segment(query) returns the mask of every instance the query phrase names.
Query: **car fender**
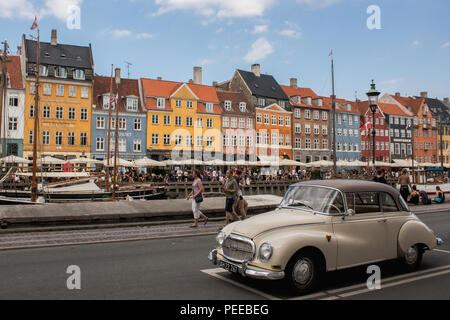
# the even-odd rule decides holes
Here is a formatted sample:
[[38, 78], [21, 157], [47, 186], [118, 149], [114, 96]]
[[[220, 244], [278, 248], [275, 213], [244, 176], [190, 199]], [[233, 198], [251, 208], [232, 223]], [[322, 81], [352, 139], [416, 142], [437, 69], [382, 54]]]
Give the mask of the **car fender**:
[[422, 222], [418, 220], [411, 220], [404, 223], [400, 229], [398, 239], [399, 255], [403, 257], [408, 248], [418, 243], [423, 244], [429, 249], [431, 250], [436, 247], [436, 238], [432, 230]]
[[[264, 268], [273, 269], [274, 264], [284, 270], [290, 259], [300, 250], [307, 247], [312, 247], [320, 250], [325, 259], [326, 267], [327, 271], [335, 270], [337, 259], [337, 240], [334, 236], [330, 224], [329, 228], [318, 227], [298, 228], [284, 228], [281, 233], [280, 230], [270, 232], [254, 239], [256, 247], [256, 251], [255, 260], [251, 263]], [[274, 249], [272, 257], [266, 262], [261, 262], [258, 255], [260, 246], [264, 243], [271, 243]]]

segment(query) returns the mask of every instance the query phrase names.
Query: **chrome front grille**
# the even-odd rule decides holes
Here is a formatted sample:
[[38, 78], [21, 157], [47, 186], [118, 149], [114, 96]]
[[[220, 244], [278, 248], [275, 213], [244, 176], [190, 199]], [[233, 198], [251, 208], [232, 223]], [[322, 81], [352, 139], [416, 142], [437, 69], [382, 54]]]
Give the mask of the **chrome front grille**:
[[249, 239], [239, 236], [231, 234], [230, 236], [225, 239], [222, 245], [224, 256], [229, 259], [237, 262], [252, 261], [254, 256], [255, 251], [255, 247], [253, 242]]

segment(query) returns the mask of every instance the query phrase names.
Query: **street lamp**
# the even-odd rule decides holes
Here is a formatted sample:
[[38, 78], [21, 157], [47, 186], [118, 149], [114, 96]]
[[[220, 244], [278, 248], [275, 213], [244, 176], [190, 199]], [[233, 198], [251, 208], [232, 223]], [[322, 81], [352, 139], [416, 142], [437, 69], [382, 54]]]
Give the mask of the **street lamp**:
[[371, 87], [371, 89], [366, 93], [368, 97], [369, 101], [370, 109], [372, 113], [373, 117], [372, 122], [373, 145], [373, 168], [375, 173], [375, 161], [376, 163], [375, 154], [376, 156], [375, 147], [376, 132], [375, 127], [375, 114], [378, 107], [378, 97], [380, 94], [380, 92], [376, 90], [376, 86], [374, 82], [374, 80], [372, 80]]

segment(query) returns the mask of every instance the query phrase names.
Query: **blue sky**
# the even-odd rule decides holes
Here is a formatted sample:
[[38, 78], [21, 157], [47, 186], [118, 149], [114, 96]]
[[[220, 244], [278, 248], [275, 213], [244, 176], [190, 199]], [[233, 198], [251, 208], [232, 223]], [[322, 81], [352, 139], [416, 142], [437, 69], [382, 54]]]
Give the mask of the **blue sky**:
[[[168, 80], [187, 81], [192, 78], [193, 65], [203, 66], [203, 84], [230, 79], [236, 68], [249, 70], [252, 63], [260, 63], [262, 72], [273, 75], [282, 84], [288, 84], [291, 77], [298, 77], [300, 86], [310, 87], [321, 95], [329, 96], [331, 92], [330, 60], [329, 53], [332, 48], [334, 53], [337, 97], [354, 100], [356, 91], [359, 99], [365, 99], [370, 80], [374, 79], [381, 91], [389, 93], [400, 92], [404, 95], [418, 95], [420, 91], [428, 91], [430, 96], [441, 98], [450, 96], [450, 0], [421, 1], [417, 0], [188, 0], [0, 0], [0, 39], [8, 39], [13, 54], [23, 33], [29, 34], [33, 18], [37, 13], [43, 42], [49, 40], [52, 27], [58, 29], [58, 40], [63, 43], [86, 45], [92, 42], [96, 73], [110, 75], [111, 64], [121, 68], [127, 75], [125, 61], [132, 61], [131, 77], [163, 78]], [[72, 31], [66, 27], [67, 8], [70, 4], [81, 7], [81, 29]], [[368, 30], [366, 23], [369, 16], [366, 11], [370, 5], [378, 5], [381, 11], [381, 30]]]

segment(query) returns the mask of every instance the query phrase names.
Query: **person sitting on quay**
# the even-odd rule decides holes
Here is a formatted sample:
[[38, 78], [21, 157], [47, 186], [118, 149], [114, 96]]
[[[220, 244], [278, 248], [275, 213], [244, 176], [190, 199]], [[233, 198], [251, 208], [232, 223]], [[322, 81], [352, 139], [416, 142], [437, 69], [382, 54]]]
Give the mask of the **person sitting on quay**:
[[410, 193], [410, 198], [409, 203], [417, 205], [419, 204], [420, 196], [420, 194], [418, 190], [416, 185], [413, 185], [411, 195]]
[[434, 202], [439, 204], [445, 202], [445, 195], [444, 193], [439, 186], [436, 186], [436, 194], [434, 200]]

